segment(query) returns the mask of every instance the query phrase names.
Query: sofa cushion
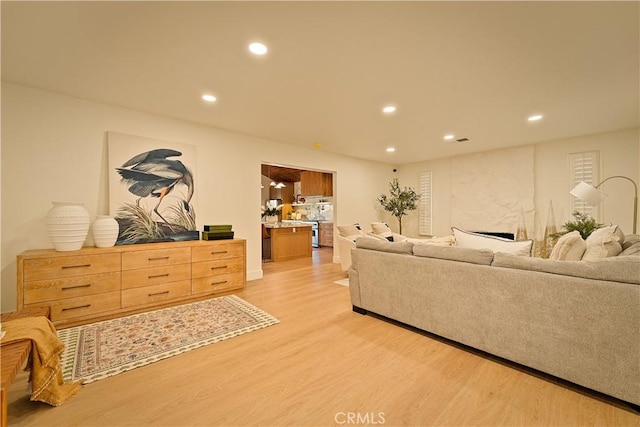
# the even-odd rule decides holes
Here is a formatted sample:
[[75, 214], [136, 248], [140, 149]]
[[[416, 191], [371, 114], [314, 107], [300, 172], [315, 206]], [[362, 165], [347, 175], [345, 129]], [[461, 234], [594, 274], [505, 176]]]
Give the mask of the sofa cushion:
[[467, 231], [452, 227], [456, 242], [456, 246], [465, 248], [476, 249], [488, 249], [494, 252], [502, 252], [522, 256], [531, 256], [533, 244], [533, 240], [515, 241], [497, 237], [484, 235]]
[[619, 235], [616, 235], [617, 225], [612, 225], [614, 226], [603, 227], [594, 231], [587, 237], [586, 241], [587, 247], [582, 259], [584, 260], [593, 261], [603, 258], [616, 256], [622, 252], [622, 247], [619, 242], [620, 238]]
[[358, 238], [355, 243], [357, 248], [373, 250], [385, 252], [399, 253], [404, 254], [413, 254], [413, 244], [409, 242], [392, 242], [388, 241], [369, 238]]
[[630, 245], [619, 254], [619, 256], [623, 256], [640, 255], [640, 241], [638, 241]]
[[360, 228], [361, 227], [357, 224], [352, 224], [354, 225], [338, 225], [337, 227], [339, 234], [340, 235], [344, 237], [358, 235], [362, 235], [363, 233]]
[[378, 222], [372, 222], [371, 225], [372, 233], [378, 236], [384, 237], [386, 239], [392, 242], [394, 241], [393, 236], [393, 234], [390, 228], [386, 223]]
[[624, 242], [622, 243], [622, 247], [623, 251], [627, 249], [633, 245], [637, 243], [640, 243], [640, 235], [635, 234], [633, 235], [629, 235], [625, 236]]
[[522, 257], [504, 253], [495, 253], [491, 266], [505, 268], [529, 270], [590, 279], [620, 282], [635, 284], [640, 284], [640, 256], [618, 257], [614, 257], [606, 258], [595, 261], [561, 261], [529, 257]]
[[421, 244], [414, 244], [413, 249], [413, 254], [420, 257], [426, 257], [484, 265], [490, 265], [493, 259], [493, 252], [488, 249], [474, 249], [451, 246], [444, 246]]
[[577, 231], [572, 231], [561, 236], [555, 244], [549, 257], [549, 259], [563, 261], [563, 260], [570, 261], [580, 261], [582, 258], [587, 246], [586, 242], [582, 239], [581, 234]]
[[406, 238], [406, 241], [416, 244], [426, 245], [441, 246], [451, 246], [455, 243], [455, 239], [453, 235], [443, 237], [421, 238]]

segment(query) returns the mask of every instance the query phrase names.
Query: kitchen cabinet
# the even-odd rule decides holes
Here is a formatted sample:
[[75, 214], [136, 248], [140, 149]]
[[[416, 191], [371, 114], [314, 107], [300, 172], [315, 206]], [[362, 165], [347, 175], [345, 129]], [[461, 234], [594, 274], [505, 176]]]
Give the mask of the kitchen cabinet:
[[324, 246], [333, 247], [333, 222], [319, 222], [319, 245]]
[[312, 253], [312, 229], [311, 225], [295, 226], [273, 226], [267, 225], [266, 227], [270, 237], [269, 239], [271, 247], [271, 260], [274, 262], [293, 259], [311, 257]]
[[313, 171], [301, 171], [301, 194], [304, 196], [312, 196], [316, 195], [321, 196], [333, 196], [333, 191], [332, 174]]
[[281, 199], [283, 204], [290, 204], [295, 202], [294, 187], [293, 183], [284, 183], [286, 187], [280, 188], [270, 187], [269, 194], [270, 192], [270, 199]]

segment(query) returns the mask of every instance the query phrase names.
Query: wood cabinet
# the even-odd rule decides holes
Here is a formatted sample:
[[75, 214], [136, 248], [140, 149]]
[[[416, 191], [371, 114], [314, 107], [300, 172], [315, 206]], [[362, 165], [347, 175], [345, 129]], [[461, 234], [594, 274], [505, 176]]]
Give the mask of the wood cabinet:
[[223, 292], [244, 287], [245, 275], [245, 271], [244, 248], [236, 244], [232, 243], [224, 244], [225, 243], [213, 246], [206, 246], [194, 248], [193, 253], [192, 276], [193, 274], [192, 287], [192, 293], [195, 295], [200, 295]]
[[40, 307], [50, 308], [50, 318], [56, 326], [69, 326], [180, 303], [243, 288], [246, 282], [246, 241], [241, 239], [212, 241], [191, 241], [118, 246], [110, 248], [83, 248], [77, 251], [59, 252], [52, 249], [25, 251], [17, 257], [18, 310]]
[[311, 196], [315, 195], [324, 196], [333, 196], [333, 189], [332, 174], [312, 171], [301, 171], [301, 194], [304, 196]]
[[281, 199], [283, 204], [290, 204], [295, 201], [294, 188], [294, 184], [289, 182], [285, 183], [285, 187], [280, 188], [270, 187], [269, 191], [270, 199]]
[[326, 246], [333, 247], [333, 222], [319, 222], [319, 246]]
[[271, 247], [271, 258], [274, 262], [278, 261], [289, 260], [298, 258], [311, 257], [312, 253], [311, 230], [311, 226], [304, 226], [300, 227], [269, 228]]

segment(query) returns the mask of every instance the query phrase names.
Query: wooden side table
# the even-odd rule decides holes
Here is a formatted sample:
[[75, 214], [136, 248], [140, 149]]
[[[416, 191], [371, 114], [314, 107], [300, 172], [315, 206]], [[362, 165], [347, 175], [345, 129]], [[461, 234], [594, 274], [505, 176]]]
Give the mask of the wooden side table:
[[[0, 420], [0, 427], [7, 427], [7, 407], [8, 391], [20, 369], [23, 368], [29, 357], [32, 348], [32, 344], [31, 340], [22, 340], [0, 345], [1, 386], [0, 393], [0, 409], [1, 413]], [[49, 308], [39, 308], [27, 309], [19, 312], [3, 313], [1, 317], [2, 322], [24, 317], [44, 316], [49, 318]]]

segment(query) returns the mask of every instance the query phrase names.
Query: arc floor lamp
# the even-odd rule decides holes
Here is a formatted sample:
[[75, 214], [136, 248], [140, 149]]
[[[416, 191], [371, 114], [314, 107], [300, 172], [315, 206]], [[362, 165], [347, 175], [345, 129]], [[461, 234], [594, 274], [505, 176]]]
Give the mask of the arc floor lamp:
[[608, 180], [616, 178], [621, 178], [629, 181], [633, 184], [634, 188], [633, 217], [633, 234], [636, 234], [637, 228], [638, 193], [637, 183], [630, 178], [623, 176], [611, 176], [602, 181], [594, 187], [591, 185], [582, 181], [577, 184], [570, 192], [570, 194], [584, 201], [591, 206], [597, 206], [606, 194], [600, 190], [598, 188]]

